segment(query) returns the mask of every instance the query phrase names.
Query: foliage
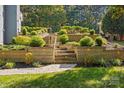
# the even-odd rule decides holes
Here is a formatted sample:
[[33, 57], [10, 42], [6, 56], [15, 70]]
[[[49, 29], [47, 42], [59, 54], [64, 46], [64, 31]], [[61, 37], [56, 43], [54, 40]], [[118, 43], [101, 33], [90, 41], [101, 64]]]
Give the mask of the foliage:
[[14, 40], [15, 44], [20, 45], [30, 45], [31, 39], [30, 37], [26, 36], [19, 36], [15, 37], [15, 42]]
[[16, 37], [13, 37], [12, 40], [12, 44], [16, 44]]
[[31, 34], [32, 35], [36, 35], [39, 34], [35, 31], [32, 31]]
[[79, 46], [81, 45], [77, 42], [73, 41], [74, 42], [67, 42], [66, 44], [68, 45]]
[[64, 34], [62, 35], [60, 35], [59, 38], [61, 43], [64, 44], [69, 41], [69, 39], [68, 35]]
[[60, 35], [67, 34], [67, 31], [65, 29], [61, 29], [58, 34]]
[[86, 27], [84, 27], [81, 29], [81, 33], [88, 33], [90, 29]]
[[27, 31], [26, 27], [22, 27], [21, 29], [22, 35], [27, 35]]
[[120, 6], [111, 6], [108, 10], [103, 19], [102, 22], [103, 25], [102, 26], [103, 31], [105, 32], [114, 33], [123, 34], [124, 32], [124, 25], [123, 27], [124, 23], [124, 7]]
[[61, 29], [72, 30], [72, 26], [62, 26]]
[[41, 67], [41, 66], [40, 62], [34, 62], [31, 64], [35, 67]]
[[32, 35], [31, 40], [30, 46], [35, 47], [41, 47], [45, 46], [46, 43], [41, 36], [33, 36]]
[[96, 37], [95, 41], [98, 46], [101, 46], [107, 44], [107, 40], [106, 39], [101, 37], [102, 36], [97, 36], [99, 37]]
[[94, 40], [90, 37], [86, 36], [84, 37], [79, 41], [81, 46], [94, 46], [95, 44]]
[[11, 69], [15, 67], [16, 65], [16, 63], [14, 62], [9, 61], [11, 62], [9, 62], [8, 60], [4, 66], [4, 68], [9, 69]]
[[33, 57], [32, 53], [26, 53], [25, 56], [25, 63], [27, 64], [31, 64], [33, 60]]
[[64, 9], [64, 6], [60, 5], [62, 6], [54, 5], [55, 6], [48, 5], [42, 6], [44, 5], [34, 5], [30, 6], [26, 5], [27, 6], [21, 6], [21, 10], [23, 14], [23, 16], [24, 22], [23, 20], [22, 25], [31, 26], [37, 26], [48, 27], [48, 28], [50, 27], [54, 30], [52, 31], [57, 31], [57, 30], [59, 31], [61, 25], [65, 23], [66, 21], [66, 13]]
[[0, 50], [8, 49], [9, 50], [23, 50], [27, 47], [24, 45], [4, 45], [0, 47]]
[[0, 67], [5, 65], [6, 64], [5, 61], [4, 61], [0, 59]]
[[95, 5], [74, 5], [70, 6], [72, 5], [69, 5], [65, 6], [65, 7], [67, 18], [67, 25], [73, 26], [73, 25], [85, 27], [91, 28], [96, 30], [97, 32], [98, 30], [98, 24], [97, 24], [102, 18], [102, 17], [105, 13], [105, 11], [108, 6], [100, 5], [101, 6]]
[[111, 61], [113, 66], [120, 66], [122, 63], [123, 62], [119, 59], [114, 59]]
[[90, 32], [91, 35], [94, 35], [95, 34], [95, 30], [93, 29], [91, 29]]

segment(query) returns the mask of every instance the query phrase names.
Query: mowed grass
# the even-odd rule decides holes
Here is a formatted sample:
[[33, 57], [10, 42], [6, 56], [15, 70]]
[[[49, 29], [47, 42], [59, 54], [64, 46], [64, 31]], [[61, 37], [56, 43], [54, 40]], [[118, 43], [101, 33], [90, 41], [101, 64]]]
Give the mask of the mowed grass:
[[124, 87], [124, 67], [113, 67], [109, 68], [99, 67], [90, 68], [78, 67], [68, 71], [66, 71], [57, 73], [39, 74], [33, 74], [19, 75], [1, 76], [0, 77], [0, 85], [1, 89], [3, 87], [7, 88], [8, 87], [16, 88], [14, 87], [25, 88], [84, 88], [95, 87], [93, 88], [100, 87], [102, 88], [107, 87]]

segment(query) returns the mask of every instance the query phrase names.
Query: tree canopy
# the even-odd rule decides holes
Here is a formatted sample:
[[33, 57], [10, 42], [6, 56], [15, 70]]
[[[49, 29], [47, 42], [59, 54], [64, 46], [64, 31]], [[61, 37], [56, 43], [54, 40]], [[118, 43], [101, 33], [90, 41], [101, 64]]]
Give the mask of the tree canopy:
[[92, 5], [88, 6], [80, 5], [53, 5], [55, 6], [49, 5], [34, 5], [30, 6], [26, 5], [27, 6], [22, 5], [24, 6], [21, 6], [21, 10], [23, 14], [23, 20], [22, 25], [27, 26], [36, 26], [53, 27], [51, 28], [55, 31], [59, 30], [60, 26], [68, 25], [69, 26], [80, 26], [87, 27], [93, 29], [98, 30], [98, 26], [97, 24], [101, 19], [105, 12], [107, 6], [100, 6]]
[[103, 27], [103, 31], [113, 33], [120, 33], [120, 34], [124, 33], [124, 6], [112, 6], [108, 8], [108, 10], [105, 15], [102, 22], [103, 24], [102, 29]]

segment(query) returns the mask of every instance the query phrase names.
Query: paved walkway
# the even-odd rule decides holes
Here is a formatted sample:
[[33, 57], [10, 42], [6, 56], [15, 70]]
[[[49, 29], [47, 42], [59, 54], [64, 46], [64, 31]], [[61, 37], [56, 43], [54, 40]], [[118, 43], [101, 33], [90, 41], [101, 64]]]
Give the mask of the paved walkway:
[[13, 69], [6, 69], [0, 70], [0, 75], [7, 75], [20, 74], [31, 74], [44, 73], [58, 72], [63, 71], [69, 70], [76, 66], [76, 64], [53, 64], [51, 65], [50, 65], [38, 68], [27, 68]]

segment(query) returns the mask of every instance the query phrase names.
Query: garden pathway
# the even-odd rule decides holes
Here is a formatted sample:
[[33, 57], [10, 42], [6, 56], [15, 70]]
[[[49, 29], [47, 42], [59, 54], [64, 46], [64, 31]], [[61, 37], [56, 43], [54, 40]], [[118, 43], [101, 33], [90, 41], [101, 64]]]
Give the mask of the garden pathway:
[[48, 73], [57, 72], [69, 70], [76, 66], [76, 64], [51, 64], [53, 65], [49, 65], [38, 68], [24, 68], [10, 69], [6, 69], [0, 70], [0, 75], [7, 75], [20, 74], [33, 74], [44, 73]]

